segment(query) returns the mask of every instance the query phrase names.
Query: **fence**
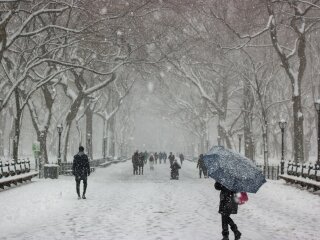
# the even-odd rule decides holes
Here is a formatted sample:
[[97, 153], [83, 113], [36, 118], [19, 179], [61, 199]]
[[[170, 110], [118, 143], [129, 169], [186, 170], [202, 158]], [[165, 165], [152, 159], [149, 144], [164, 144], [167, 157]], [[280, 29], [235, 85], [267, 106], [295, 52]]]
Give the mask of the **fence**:
[[267, 165], [269, 166], [261, 165], [256, 165], [257, 167], [261, 169], [263, 174], [264, 174], [267, 179], [275, 180], [279, 180], [280, 168], [280, 166], [279, 165], [273, 166], [275, 165]]

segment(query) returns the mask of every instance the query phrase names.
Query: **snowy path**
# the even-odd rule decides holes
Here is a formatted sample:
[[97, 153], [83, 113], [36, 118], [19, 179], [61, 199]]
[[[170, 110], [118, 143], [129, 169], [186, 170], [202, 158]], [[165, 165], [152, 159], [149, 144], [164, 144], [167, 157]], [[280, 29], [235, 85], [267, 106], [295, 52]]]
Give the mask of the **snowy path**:
[[[217, 240], [221, 239], [220, 215], [217, 213], [219, 193], [213, 187], [214, 181], [210, 179], [198, 179], [195, 163], [185, 162], [181, 171], [179, 181], [169, 181], [169, 165], [155, 165], [155, 171], [151, 173], [146, 165], [144, 176], [132, 176], [132, 165], [128, 162], [113, 165], [108, 168], [99, 169], [90, 176], [88, 183], [87, 200], [77, 200], [75, 192], [75, 183], [72, 177], [62, 177], [57, 180], [37, 180], [33, 183], [0, 192], [0, 201], [2, 205], [0, 209], [0, 240], [24, 239], [108, 239], [121, 240], [150, 239], [154, 240], [167, 239], [195, 240], [208, 239]], [[306, 239], [311, 240], [319, 239], [318, 230], [320, 222], [320, 200], [319, 196], [287, 186], [281, 181], [272, 181], [264, 185], [256, 195], [249, 194], [249, 201], [246, 205], [239, 207], [239, 214], [233, 217], [243, 235], [243, 240], [263, 240], [267, 239], [280, 240]], [[232, 233], [230, 239], [233, 239]]]

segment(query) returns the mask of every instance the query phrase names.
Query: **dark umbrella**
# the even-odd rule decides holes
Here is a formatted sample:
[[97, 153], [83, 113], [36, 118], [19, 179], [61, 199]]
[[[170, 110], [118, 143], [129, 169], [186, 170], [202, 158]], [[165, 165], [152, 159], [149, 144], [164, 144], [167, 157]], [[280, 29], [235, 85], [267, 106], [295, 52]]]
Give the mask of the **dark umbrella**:
[[207, 168], [209, 176], [217, 181], [230, 190], [236, 192], [245, 192], [256, 193], [261, 186], [266, 182], [266, 180], [260, 169], [257, 168], [252, 161], [238, 153], [220, 146], [214, 146], [209, 152], [204, 155], [204, 162]]

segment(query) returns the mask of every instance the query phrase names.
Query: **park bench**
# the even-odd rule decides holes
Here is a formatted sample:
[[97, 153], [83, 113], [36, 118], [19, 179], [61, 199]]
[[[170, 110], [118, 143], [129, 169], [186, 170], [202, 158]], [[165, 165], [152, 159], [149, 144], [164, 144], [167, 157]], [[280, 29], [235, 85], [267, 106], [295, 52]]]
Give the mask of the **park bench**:
[[294, 184], [298, 184], [302, 186], [303, 187], [307, 187], [305, 188], [309, 189], [313, 188], [314, 191], [316, 191], [320, 190], [320, 182], [319, 182], [312, 180], [299, 177], [286, 175], [280, 175], [279, 177], [284, 180], [288, 183]]
[[[72, 164], [74, 163], [68, 162], [66, 163], [61, 163], [60, 168], [60, 174], [66, 175], [67, 176], [71, 176], [73, 175], [72, 170]], [[90, 173], [91, 173], [95, 171], [95, 167], [90, 167]], [[90, 163], [91, 165], [91, 162]]]
[[315, 191], [320, 190], [320, 165], [314, 164], [313, 166], [310, 162], [309, 166], [308, 164], [294, 163], [290, 161], [289, 162], [287, 166], [287, 174], [285, 175], [280, 175], [279, 177], [284, 180], [288, 183], [297, 184], [301, 185], [303, 187], [307, 187], [307, 189], [313, 188], [314, 190]]
[[25, 161], [25, 160], [21, 161], [19, 160], [16, 162], [12, 161], [10, 162], [6, 161], [4, 164], [1, 160], [0, 163], [0, 171], [1, 169], [0, 178], [0, 188], [4, 189], [5, 186], [10, 187], [11, 187], [12, 184], [17, 185], [18, 183], [22, 183], [27, 181], [31, 181], [32, 178], [38, 175], [38, 172], [32, 171], [30, 171], [30, 162], [29, 160]]

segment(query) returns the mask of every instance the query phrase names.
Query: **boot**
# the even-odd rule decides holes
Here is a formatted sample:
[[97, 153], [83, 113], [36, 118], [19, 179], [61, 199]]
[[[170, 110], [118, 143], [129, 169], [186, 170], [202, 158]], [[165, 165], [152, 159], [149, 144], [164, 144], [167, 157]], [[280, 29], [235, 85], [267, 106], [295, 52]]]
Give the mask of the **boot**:
[[241, 237], [241, 232], [237, 230], [235, 232], [234, 230], [235, 240], [239, 240]]
[[241, 232], [238, 230], [237, 225], [235, 225], [231, 227], [231, 230], [234, 232], [235, 240], [239, 240], [241, 237]]
[[229, 236], [223, 236], [222, 240], [229, 240]]
[[82, 199], [86, 199], [86, 197], [83, 193], [82, 198]]

